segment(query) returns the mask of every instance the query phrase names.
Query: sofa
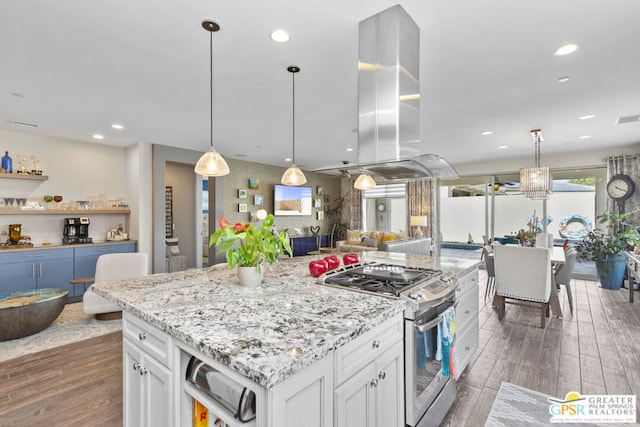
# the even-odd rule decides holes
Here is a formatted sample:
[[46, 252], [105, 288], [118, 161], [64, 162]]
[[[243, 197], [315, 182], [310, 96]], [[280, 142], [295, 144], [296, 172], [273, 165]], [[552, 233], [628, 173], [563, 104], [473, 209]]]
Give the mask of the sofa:
[[431, 255], [432, 251], [432, 239], [424, 237], [417, 237], [413, 238], [409, 238], [389, 241], [383, 242], [379, 248], [380, 251], [393, 252], [397, 252], [409, 254], [427, 255]]
[[358, 252], [379, 251], [396, 252], [413, 254], [430, 255], [432, 251], [432, 242], [431, 238], [423, 237], [410, 238], [405, 233], [371, 232], [362, 232], [355, 230], [347, 230], [347, 240], [336, 241], [336, 247], [339, 252]]

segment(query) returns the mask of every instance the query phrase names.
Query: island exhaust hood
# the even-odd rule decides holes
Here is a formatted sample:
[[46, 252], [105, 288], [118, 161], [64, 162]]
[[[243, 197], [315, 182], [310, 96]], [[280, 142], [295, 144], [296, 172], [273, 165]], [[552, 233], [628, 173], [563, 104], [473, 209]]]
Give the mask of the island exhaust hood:
[[387, 180], [402, 180], [422, 178], [453, 178], [458, 176], [454, 168], [444, 159], [434, 154], [421, 154], [420, 149], [419, 105], [420, 101], [419, 72], [419, 27], [400, 5], [396, 5], [359, 23], [359, 60], [358, 83], [359, 120], [358, 135], [358, 164], [348, 164], [314, 170], [321, 171], [337, 170], [375, 175]]

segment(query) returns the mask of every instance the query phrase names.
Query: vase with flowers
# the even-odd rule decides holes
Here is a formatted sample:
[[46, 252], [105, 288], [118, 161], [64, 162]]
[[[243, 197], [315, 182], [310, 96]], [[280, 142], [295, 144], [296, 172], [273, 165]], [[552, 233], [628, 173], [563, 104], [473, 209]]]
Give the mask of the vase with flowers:
[[218, 246], [218, 252], [226, 251], [226, 258], [230, 268], [238, 267], [239, 280], [242, 286], [258, 286], [262, 281], [264, 266], [271, 266], [281, 255], [292, 254], [289, 238], [284, 232], [278, 233], [274, 231], [274, 216], [270, 213], [258, 227], [250, 223], [237, 223], [233, 225], [221, 216], [218, 221], [220, 228], [210, 236], [209, 246]]

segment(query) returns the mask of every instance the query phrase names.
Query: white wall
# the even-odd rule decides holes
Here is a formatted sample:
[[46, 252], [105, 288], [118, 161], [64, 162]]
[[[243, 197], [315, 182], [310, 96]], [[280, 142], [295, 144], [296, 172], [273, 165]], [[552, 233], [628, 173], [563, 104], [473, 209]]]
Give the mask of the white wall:
[[[63, 195], [63, 204], [73, 201], [86, 200], [104, 193], [108, 199], [126, 198], [126, 157], [125, 148], [109, 146], [15, 132], [0, 131], [0, 149], [3, 155], [6, 150], [13, 159], [14, 171], [18, 168], [17, 154], [27, 157], [34, 155], [40, 159], [40, 168], [49, 179], [45, 181], [28, 181], [0, 179], [0, 198], [9, 197], [24, 197], [42, 200], [44, 195]], [[22, 215], [0, 215], [0, 225], [15, 223], [23, 223], [23, 234], [29, 234], [34, 244], [46, 242], [60, 245], [62, 238], [63, 222], [64, 214], [51, 216]], [[89, 215], [91, 221], [90, 236], [96, 241], [104, 241], [107, 230], [121, 223], [126, 224], [124, 215]], [[28, 170], [32, 168], [31, 159], [24, 163]]]

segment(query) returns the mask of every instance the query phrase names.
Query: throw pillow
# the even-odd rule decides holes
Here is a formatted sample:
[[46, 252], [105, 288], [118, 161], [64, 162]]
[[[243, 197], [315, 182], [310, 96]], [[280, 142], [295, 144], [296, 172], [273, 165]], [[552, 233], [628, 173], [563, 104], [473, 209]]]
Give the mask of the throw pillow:
[[363, 241], [363, 246], [370, 247], [377, 247], [378, 245], [378, 239], [369, 238], [365, 238]]
[[349, 244], [359, 244], [360, 242], [360, 238], [361, 232], [358, 230], [347, 230], [347, 240]]
[[171, 238], [166, 238], [166, 256], [180, 255], [179, 243], [179, 239], [178, 237], [175, 237]]

